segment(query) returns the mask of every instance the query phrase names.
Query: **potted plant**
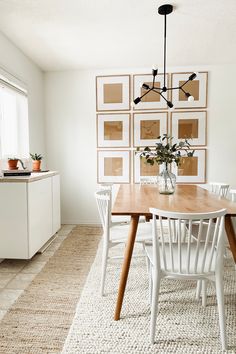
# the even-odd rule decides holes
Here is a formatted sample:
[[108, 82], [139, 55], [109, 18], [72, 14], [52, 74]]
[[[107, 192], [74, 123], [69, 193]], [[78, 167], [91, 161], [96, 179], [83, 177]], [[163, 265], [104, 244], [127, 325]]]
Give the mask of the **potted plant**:
[[32, 170], [35, 172], [37, 172], [41, 171], [41, 161], [43, 158], [44, 157], [40, 154], [34, 153], [35, 154], [30, 153], [31, 158], [33, 161], [33, 166]]
[[8, 159], [8, 166], [9, 170], [17, 170], [18, 168], [17, 164], [18, 164], [19, 161], [23, 169], [26, 169], [22, 160], [16, 157], [11, 157], [9, 158]]
[[145, 158], [147, 164], [153, 165], [156, 163], [163, 166], [163, 167], [158, 179], [159, 191], [162, 194], [173, 194], [175, 189], [176, 180], [176, 176], [171, 172], [169, 168], [173, 161], [179, 167], [182, 156], [192, 157], [194, 153], [194, 150], [190, 150], [191, 146], [187, 139], [183, 140], [178, 143], [172, 144], [173, 137], [172, 137], [167, 134], [162, 135], [156, 139], [161, 140], [154, 145], [156, 145], [154, 149], [152, 149], [148, 146], [144, 148], [140, 155], [140, 158]]

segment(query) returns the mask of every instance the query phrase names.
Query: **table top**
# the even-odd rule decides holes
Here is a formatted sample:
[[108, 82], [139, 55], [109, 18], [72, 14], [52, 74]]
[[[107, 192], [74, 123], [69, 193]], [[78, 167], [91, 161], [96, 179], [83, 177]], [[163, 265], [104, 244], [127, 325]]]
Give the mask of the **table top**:
[[141, 215], [150, 216], [149, 208], [151, 207], [171, 211], [187, 213], [191, 213], [210, 212], [225, 208], [227, 209], [227, 215], [236, 216], [236, 203], [212, 193], [207, 190], [196, 185], [177, 185], [176, 188], [175, 193], [171, 195], [166, 195], [160, 194], [157, 185], [126, 184], [121, 184], [112, 209], [112, 215]]

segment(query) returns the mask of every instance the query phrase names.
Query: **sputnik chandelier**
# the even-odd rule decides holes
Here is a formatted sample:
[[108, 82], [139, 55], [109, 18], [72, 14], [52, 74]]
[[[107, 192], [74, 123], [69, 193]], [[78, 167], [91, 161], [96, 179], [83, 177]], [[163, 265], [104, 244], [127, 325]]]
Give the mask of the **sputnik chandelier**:
[[152, 68], [152, 73], [153, 77], [152, 86], [149, 85], [145, 83], [141, 84], [141, 86], [146, 92], [142, 95], [141, 96], [134, 99], [134, 104], [137, 104], [141, 101], [144, 96], [148, 95], [148, 93], [152, 91], [160, 95], [166, 102], [168, 107], [171, 108], [174, 106], [172, 102], [167, 99], [163, 94], [169, 91], [174, 90], [178, 90], [182, 91], [189, 101], [193, 101], [194, 97], [188, 92], [185, 89], [186, 84], [190, 81], [194, 80], [197, 76], [197, 74], [196, 73], [192, 73], [189, 77], [181, 86], [175, 87], [167, 87], [166, 84], [166, 16], [171, 13], [172, 13], [173, 9], [173, 6], [169, 4], [164, 4], [166, 5], [163, 5], [158, 8], [158, 12], [160, 15], [164, 15], [164, 86], [162, 87], [155, 87], [155, 83], [156, 77], [158, 73], [158, 69], [155, 67]]

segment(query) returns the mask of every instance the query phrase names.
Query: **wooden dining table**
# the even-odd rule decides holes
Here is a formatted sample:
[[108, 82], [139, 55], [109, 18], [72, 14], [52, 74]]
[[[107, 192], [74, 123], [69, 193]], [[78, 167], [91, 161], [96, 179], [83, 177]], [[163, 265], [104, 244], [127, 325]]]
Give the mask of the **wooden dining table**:
[[115, 320], [119, 320], [130, 266], [136, 234], [140, 216], [145, 216], [148, 220], [152, 217], [149, 211], [150, 207], [164, 210], [187, 213], [206, 213], [226, 208], [227, 212], [225, 218], [225, 228], [229, 243], [230, 248], [236, 264], [236, 237], [231, 217], [236, 216], [236, 203], [212, 193], [207, 190], [196, 185], [177, 185], [174, 194], [170, 195], [160, 194], [156, 185], [122, 184], [119, 188], [112, 210], [112, 215], [123, 215], [130, 216], [130, 225], [121, 272], [114, 318]]

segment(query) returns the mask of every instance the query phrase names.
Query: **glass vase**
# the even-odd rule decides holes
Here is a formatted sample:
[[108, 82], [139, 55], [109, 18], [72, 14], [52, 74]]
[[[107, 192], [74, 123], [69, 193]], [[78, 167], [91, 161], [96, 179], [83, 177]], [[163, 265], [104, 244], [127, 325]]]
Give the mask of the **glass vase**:
[[168, 164], [164, 164], [164, 167], [162, 171], [159, 175], [158, 177], [158, 181], [159, 193], [162, 194], [168, 194], [166, 195], [172, 194], [174, 193], [176, 184], [176, 175], [171, 172], [170, 172]]

